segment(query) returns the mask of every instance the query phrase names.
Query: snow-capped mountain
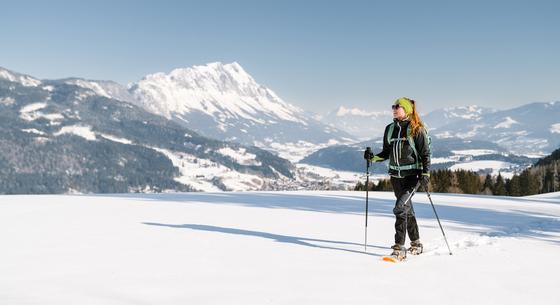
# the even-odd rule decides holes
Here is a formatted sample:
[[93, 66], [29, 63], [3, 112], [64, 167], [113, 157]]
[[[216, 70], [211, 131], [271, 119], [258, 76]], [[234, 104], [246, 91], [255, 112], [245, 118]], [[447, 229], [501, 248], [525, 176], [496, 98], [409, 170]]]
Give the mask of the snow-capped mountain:
[[2, 79], [9, 82], [20, 84], [21, 86], [30, 87], [36, 87], [40, 85], [41, 85], [41, 81], [28, 75], [22, 74], [5, 69], [1, 67], [0, 68], [0, 79]]
[[129, 85], [128, 91], [133, 98], [128, 100], [153, 113], [172, 119], [209, 137], [248, 144], [279, 152], [282, 157], [296, 161], [318, 148], [337, 143], [353, 142], [352, 136], [333, 127], [324, 124], [316, 120], [299, 108], [284, 101], [270, 89], [257, 83], [237, 62], [229, 64], [213, 63], [202, 66], [173, 70], [169, 74], [159, 73], [148, 75], [138, 82]]
[[430, 129], [436, 129], [449, 124], [456, 124], [460, 123], [477, 122], [481, 121], [485, 115], [497, 112], [498, 110], [490, 108], [473, 105], [468, 106], [446, 107], [446, 108], [435, 110], [429, 113], [422, 118], [426, 123]]
[[357, 108], [347, 108], [341, 105], [340, 107], [318, 118], [325, 123], [345, 131], [362, 140], [370, 139], [374, 137], [382, 136], [385, 127], [392, 119], [392, 111], [368, 111]]
[[76, 86], [93, 91], [97, 95], [105, 97], [129, 102], [133, 100], [133, 96], [129, 92], [126, 87], [118, 83], [112, 81], [98, 80], [87, 80], [79, 78], [68, 78], [57, 81], [57, 82]]
[[53, 81], [88, 89], [87, 93], [132, 103], [147, 111], [174, 121], [207, 137], [260, 147], [276, 153], [280, 156], [295, 162], [316, 150], [330, 145], [355, 142], [355, 138], [350, 134], [316, 120], [312, 114], [284, 101], [270, 89], [257, 83], [238, 63], [224, 64], [217, 62], [201, 66], [173, 70], [169, 74], [157, 73], [148, 75], [138, 82], [129, 84], [127, 87], [111, 81], [96, 81], [77, 78], [71, 78]]
[[430, 134], [436, 138], [456, 138], [468, 140], [475, 140], [490, 141], [515, 154], [533, 156], [543, 156], [560, 147], [560, 101], [545, 103], [532, 103], [506, 110], [492, 110], [481, 108], [473, 108], [473, 111], [456, 116], [448, 115], [452, 113], [457, 113], [456, 109], [446, 109], [432, 112], [424, 118], [430, 128]]
[[272, 121], [288, 121], [305, 124], [305, 119], [302, 115], [302, 110], [284, 102], [271, 90], [258, 84], [237, 62], [229, 64], [213, 63], [203, 66], [173, 70], [169, 74], [159, 73], [148, 75], [139, 82], [130, 86], [131, 91], [141, 104], [146, 108], [170, 118], [173, 114], [178, 115], [196, 111], [214, 117], [223, 124], [228, 118], [245, 119], [256, 124], [274, 123]]
[[[295, 168], [290, 162], [262, 149], [206, 138], [180, 124], [149, 112], [133, 104], [123, 101], [128, 98], [117, 83], [102, 81], [90, 81], [76, 78], [59, 80], [41, 80], [0, 68], [0, 193], [129, 192], [133, 191], [200, 190], [204, 191], [276, 189], [283, 188], [278, 181], [293, 181]], [[113, 96], [122, 96], [122, 100], [111, 98]]]

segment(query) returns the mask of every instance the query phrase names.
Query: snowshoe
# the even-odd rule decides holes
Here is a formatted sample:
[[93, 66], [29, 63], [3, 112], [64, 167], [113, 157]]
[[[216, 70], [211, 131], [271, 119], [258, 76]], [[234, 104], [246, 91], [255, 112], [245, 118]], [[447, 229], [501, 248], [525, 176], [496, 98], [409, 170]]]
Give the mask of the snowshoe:
[[412, 241], [411, 244], [410, 248], [408, 250], [409, 253], [413, 255], [418, 255], [422, 253], [423, 253], [423, 247], [422, 243], [418, 240], [414, 241]]
[[384, 256], [383, 259], [384, 261], [393, 262], [399, 262], [405, 260], [407, 252], [406, 248], [402, 245], [395, 244], [395, 245], [391, 247], [394, 251], [388, 256]]

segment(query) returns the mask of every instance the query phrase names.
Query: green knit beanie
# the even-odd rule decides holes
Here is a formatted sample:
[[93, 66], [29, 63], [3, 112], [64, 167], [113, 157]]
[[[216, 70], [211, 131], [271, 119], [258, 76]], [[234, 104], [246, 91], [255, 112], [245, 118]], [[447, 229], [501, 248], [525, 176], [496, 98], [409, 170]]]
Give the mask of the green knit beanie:
[[397, 104], [401, 106], [404, 110], [407, 115], [408, 115], [412, 114], [413, 110], [413, 105], [410, 99], [406, 98], [407, 97], [403, 97], [398, 99], [397, 99], [394, 104], [397, 105]]

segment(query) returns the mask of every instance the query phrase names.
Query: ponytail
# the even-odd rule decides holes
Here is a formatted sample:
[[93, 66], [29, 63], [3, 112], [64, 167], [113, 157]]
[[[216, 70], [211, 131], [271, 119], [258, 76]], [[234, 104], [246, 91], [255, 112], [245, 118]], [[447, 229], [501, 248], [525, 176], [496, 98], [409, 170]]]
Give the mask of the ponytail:
[[415, 136], [420, 132], [421, 128], [425, 128], [425, 127], [417, 111], [416, 104], [415, 100], [409, 99], [411, 101], [413, 108], [413, 110], [409, 117], [412, 130], [411, 131], [412, 136]]

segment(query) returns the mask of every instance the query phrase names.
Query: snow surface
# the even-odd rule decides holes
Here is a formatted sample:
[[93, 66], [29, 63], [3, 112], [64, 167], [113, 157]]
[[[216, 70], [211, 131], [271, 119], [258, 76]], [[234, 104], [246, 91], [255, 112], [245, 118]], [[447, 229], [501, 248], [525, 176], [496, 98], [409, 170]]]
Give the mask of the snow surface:
[[96, 140], [96, 134], [92, 131], [90, 126], [71, 125], [73, 126], [65, 126], [63, 127], [53, 135], [58, 136], [65, 134], [71, 134], [79, 136], [84, 138], [87, 140], [92, 141]]
[[20, 118], [27, 121], [32, 121], [36, 120], [40, 118], [44, 118], [48, 120], [50, 125], [60, 125], [62, 120], [66, 117], [59, 113], [44, 113], [40, 110], [45, 108], [48, 106], [47, 103], [33, 103], [25, 106], [20, 109]]
[[505, 118], [503, 122], [501, 122], [495, 126], [494, 125], [494, 129], [503, 128], [511, 128], [513, 124], [518, 124], [520, 123], [516, 121], [509, 116]]
[[560, 123], [555, 123], [557, 124], [552, 124], [550, 128], [550, 132], [553, 133], [559, 133], [560, 135]]
[[473, 125], [471, 130], [467, 132], [460, 132], [455, 134], [455, 137], [462, 138], [460, 139], [472, 138], [476, 136], [479, 129], [484, 129], [486, 126], [483, 124], [476, 124], [478, 125]]
[[477, 121], [481, 119], [482, 115], [486, 112], [491, 110], [481, 107], [477, 105], [468, 105], [470, 106], [447, 107], [442, 110], [446, 118], [458, 118]]
[[216, 192], [221, 190], [214, 182], [219, 181], [229, 191], [235, 191], [258, 190], [263, 187], [265, 179], [255, 175], [241, 173], [217, 163], [207, 159], [199, 158], [193, 155], [181, 152], [172, 151], [160, 148], [148, 147], [163, 154], [170, 159], [174, 166], [178, 168], [181, 176], [174, 179], [178, 182], [193, 187], [195, 190], [207, 192]]
[[31, 133], [46, 136], [44, 135], [48, 135], [45, 132], [32, 128], [28, 129], [22, 129], [23, 132]]
[[510, 178], [515, 174], [511, 171], [519, 167], [519, 166], [515, 164], [509, 162], [490, 160], [482, 160], [480, 161], [474, 161], [457, 164], [454, 165], [449, 168], [451, 170], [460, 170], [458, 169], [468, 170], [476, 172], [480, 170], [491, 169], [492, 171], [491, 175], [497, 175], [501, 172], [502, 176], [506, 175], [505, 178]]
[[41, 81], [40, 81], [29, 76], [11, 72], [0, 68], [0, 78], [2, 78], [12, 82], [16, 82], [19, 83], [24, 86], [29, 87], [35, 87], [41, 84]]
[[21, 114], [34, 112], [36, 111], [44, 108], [48, 106], [47, 105], [46, 103], [31, 103], [33, 104], [29, 104], [21, 108], [20, 111]]
[[[335, 170], [328, 168], [302, 163], [296, 163], [297, 173], [296, 179], [300, 182], [312, 181], [326, 183], [328, 182], [333, 188], [346, 190], [354, 188], [359, 181], [365, 183], [366, 179], [366, 174], [363, 172], [358, 172]], [[378, 183], [380, 180], [389, 178], [389, 174], [376, 174], [374, 175], [370, 175], [370, 182]]]
[[386, 111], [368, 112], [368, 111], [357, 108], [347, 108], [343, 106], [340, 106], [336, 111], [336, 116], [339, 117], [343, 117], [348, 115], [353, 116], [375, 117], [382, 117], [386, 116], [391, 113], [390, 111]]
[[393, 194], [388, 192], [369, 192], [368, 247], [364, 253], [364, 192], [250, 192], [245, 193], [197, 193], [98, 195], [25, 195], [3, 196], [0, 202], [0, 214], [2, 250], [0, 254], [0, 304], [292, 304], [554, 304], [558, 301], [556, 276], [560, 270], [560, 194], [517, 198], [436, 194], [432, 196], [453, 252], [449, 255], [431, 207], [424, 193], [415, 194], [414, 201], [425, 253], [400, 264], [382, 263], [381, 256], [389, 253], [393, 238]]
[[435, 158], [430, 158], [431, 164], [439, 164], [444, 163], [457, 162], [458, 160], [458, 158], [444, 157], [439, 157]]
[[296, 142], [290, 142], [280, 143], [272, 141], [273, 140], [269, 138], [265, 138], [265, 142], [255, 141], [254, 146], [267, 150], [272, 151], [277, 153], [279, 157], [286, 159], [293, 163], [299, 162], [307, 156], [321, 149], [338, 144], [339, 142], [331, 138], [327, 143], [316, 144], [306, 141], [300, 140]]
[[122, 138], [107, 134], [104, 134], [100, 133], [99, 136], [100, 136], [114, 142], [116, 142], [129, 145], [134, 143], [132, 141], [125, 138]]
[[[386, 107], [387, 111], [372, 111], [356, 108], [347, 108], [343, 106], [338, 107], [338, 108], [321, 115], [317, 115], [316, 118], [325, 124], [347, 132], [349, 134], [365, 141], [377, 137], [382, 137], [385, 126], [392, 121], [393, 117], [389, 106]], [[374, 109], [380, 110], [378, 106], [370, 106]]]
[[457, 155], [463, 155], [478, 156], [492, 154], [497, 154], [498, 152], [494, 150], [482, 149], [470, 149], [468, 150], [452, 150], [451, 152]]
[[83, 88], [86, 89], [92, 90], [95, 94], [109, 98], [111, 97], [104, 89], [103, 87], [96, 82], [92, 81], [88, 81], [81, 79], [70, 79], [72, 80], [67, 80], [65, 83], [78, 86]]
[[5, 98], [0, 98], [0, 105], [9, 106], [14, 104], [15, 103], [15, 99], [11, 97], [3, 97]]
[[238, 164], [251, 166], [251, 165], [255, 166], [259, 166], [263, 165], [258, 161], [254, 159], [256, 159], [256, 155], [254, 154], [248, 153], [245, 148], [239, 148], [235, 150], [229, 147], [222, 147], [224, 148], [220, 148], [217, 152], [225, 156], [229, 157], [233, 160], [237, 162]]

